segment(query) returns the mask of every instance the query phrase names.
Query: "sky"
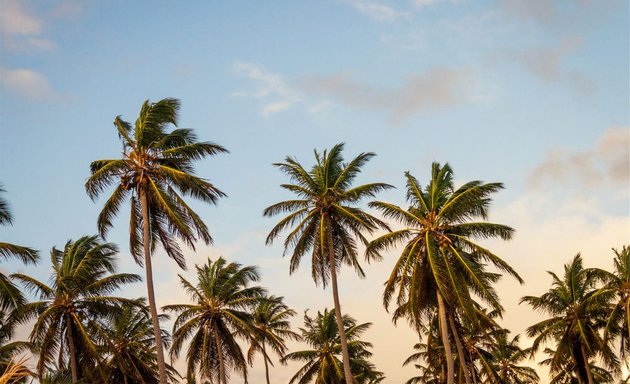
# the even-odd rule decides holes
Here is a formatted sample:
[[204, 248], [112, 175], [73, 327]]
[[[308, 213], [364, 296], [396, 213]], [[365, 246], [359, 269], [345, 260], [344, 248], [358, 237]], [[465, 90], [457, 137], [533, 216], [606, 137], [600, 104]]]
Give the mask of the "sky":
[[[84, 235], [96, 233], [96, 218], [106, 198], [92, 202], [83, 189], [92, 160], [120, 157], [121, 146], [112, 122], [117, 115], [133, 123], [143, 102], [172, 96], [181, 100], [179, 127], [193, 127], [201, 140], [219, 143], [231, 152], [199, 162], [196, 172], [229, 195], [214, 206], [191, 203], [207, 224], [216, 243], [186, 251], [189, 269], [184, 272], [160, 250], [154, 255], [157, 304], [188, 302], [176, 274], [192, 277], [192, 266], [219, 257], [260, 268], [263, 285], [297, 311], [293, 325], [302, 326], [302, 314], [332, 307], [331, 291], [314, 285], [306, 262], [292, 277], [280, 243], [265, 247], [265, 237], [279, 218], [262, 218], [263, 208], [292, 196], [278, 186], [287, 180], [272, 164], [292, 155], [307, 167], [314, 162], [313, 152], [344, 141], [347, 160], [366, 150], [376, 153], [356, 182], [386, 182], [398, 188], [379, 195], [378, 199], [406, 206], [403, 173], [407, 170], [426, 185], [432, 161], [451, 164], [458, 186], [471, 179], [505, 183], [505, 189], [495, 196], [489, 219], [516, 228], [515, 238], [507, 242], [486, 242], [526, 280], [524, 286], [507, 276], [498, 287], [506, 312], [501, 323], [515, 334], [545, 317], [518, 303], [523, 295], [541, 295], [550, 285], [549, 270], [561, 273], [563, 265], [580, 251], [587, 266], [611, 268], [613, 249], [630, 243], [630, 123], [629, 2], [624, 0], [500, 0], [492, 1], [448, 0], [186, 1], [0, 0], [0, 178], [15, 217], [14, 226], [0, 228], [1, 240], [42, 249], [42, 261], [36, 267], [4, 262], [0, 267], [5, 272], [24, 272], [44, 280], [50, 276], [49, 249]], [[401, 383], [414, 375], [414, 368], [400, 366], [418, 339], [403, 321], [394, 326], [382, 305], [382, 287], [400, 250], [393, 250], [379, 263], [365, 266], [365, 280], [345, 268], [340, 273], [341, 309], [361, 322], [374, 323], [364, 338], [374, 344], [373, 363], [388, 376], [385, 383]], [[120, 271], [143, 273], [131, 260], [128, 248], [128, 209], [123, 209], [107, 240], [120, 245]], [[298, 367], [276, 365], [271, 374], [273, 382], [287, 382]], [[250, 383], [263, 382], [262, 362], [258, 358], [250, 372]], [[134, 284], [123, 291], [129, 298], [146, 294], [144, 284]]]

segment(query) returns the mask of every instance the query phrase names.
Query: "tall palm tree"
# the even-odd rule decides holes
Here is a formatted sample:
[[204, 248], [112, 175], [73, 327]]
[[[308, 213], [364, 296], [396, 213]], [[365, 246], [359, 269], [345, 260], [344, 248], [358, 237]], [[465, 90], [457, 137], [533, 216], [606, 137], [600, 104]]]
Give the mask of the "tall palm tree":
[[[24, 304], [25, 300], [23, 294], [19, 289], [4, 273], [0, 272], [0, 310], [12, 310]], [[36, 263], [39, 256], [37, 251], [31, 248], [26, 247], [4, 242], [0, 242], [0, 259], [16, 258], [25, 263]], [[13, 217], [10, 211], [8, 202], [0, 195], [0, 226], [5, 225], [11, 225], [13, 222]], [[6, 192], [0, 183], [0, 193]]]
[[[107, 375], [107, 383], [142, 384], [152, 384], [159, 383], [157, 364], [157, 356], [155, 350], [155, 342], [150, 315], [144, 299], [138, 300], [137, 305], [130, 305], [124, 306], [118, 315], [101, 321], [92, 323], [92, 333], [98, 344], [100, 355], [104, 356]], [[167, 369], [170, 382], [176, 382], [177, 372], [168, 364]], [[166, 349], [171, 336], [166, 332], [162, 330], [162, 341]], [[165, 320], [168, 316], [162, 315], [160, 319]]]
[[378, 192], [393, 187], [383, 183], [374, 183], [352, 186], [354, 180], [363, 166], [376, 154], [372, 153], [362, 153], [346, 164], [341, 153], [345, 144], [338, 144], [321, 154], [315, 150], [316, 164], [307, 170], [293, 158], [287, 157], [284, 163], [273, 164], [290, 178], [291, 184], [280, 185], [285, 189], [297, 195], [297, 199], [284, 201], [272, 205], [264, 210], [264, 217], [290, 212], [270, 231], [265, 243], [270, 244], [285, 230], [291, 229], [284, 242], [285, 254], [291, 249], [290, 273], [297, 269], [303, 256], [310, 252], [312, 260], [312, 275], [316, 284], [322, 283], [324, 288], [330, 280], [332, 286], [335, 314], [340, 331], [345, 379], [348, 384], [352, 383], [347, 344], [338, 290], [337, 273], [342, 264], [350, 266], [363, 278], [364, 273], [359, 263], [356, 239], [367, 245], [368, 241], [364, 236], [365, 232], [371, 233], [378, 228], [388, 228], [386, 224], [359, 208], [357, 204], [365, 198], [373, 198]]
[[[304, 319], [304, 328], [300, 328], [303, 340], [313, 349], [294, 352], [292, 352], [283, 357], [282, 361], [295, 361], [305, 363], [291, 379], [289, 384], [306, 384], [310, 383], [321, 384], [343, 384], [348, 383], [342, 371], [342, 364], [340, 360], [341, 344], [340, 336], [334, 312], [325, 309], [323, 313], [319, 311], [316, 317], [311, 317], [305, 312]], [[351, 370], [354, 382], [361, 384], [376, 383], [383, 379], [384, 375], [375, 369], [374, 365], [367, 360], [372, 354], [369, 350], [371, 343], [360, 340], [361, 334], [370, 327], [371, 323], [357, 324], [356, 320], [344, 314], [344, 326], [347, 336]]]
[[[615, 272], [604, 272], [606, 283], [597, 294], [611, 295], [611, 301], [613, 308], [608, 317], [604, 337], [607, 342], [611, 342], [619, 337], [620, 355], [622, 359], [630, 355], [630, 251], [630, 246], [625, 246], [619, 251], [613, 249], [615, 255], [614, 261]], [[628, 364], [630, 368], [630, 361], [626, 360]]]
[[198, 282], [193, 284], [180, 275], [180, 283], [193, 300], [193, 304], [180, 304], [163, 306], [163, 310], [179, 313], [173, 325], [173, 342], [171, 350], [171, 358], [178, 358], [185, 341], [190, 338], [186, 357], [187, 363], [187, 376], [192, 377], [197, 371], [202, 379], [208, 379], [212, 382], [216, 381], [220, 384], [227, 384], [230, 370], [239, 371], [247, 383], [247, 363], [237, 339], [251, 340], [254, 334], [252, 310], [263, 298], [266, 292], [262, 287], [250, 285], [259, 280], [259, 274], [256, 268], [251, 266], [242, 267], [239, 263], [229, 263], [221, 257], [214, 262], [208, 260], [207, 264], [196, 266]]
[[270, 384], [269, 369], [268, 364], [273, 365], [266, 347], [268, 347], [280, 356], [284, 356], [287, 352], [286, 339], [299, 340], [299, 335], [291, 330], [289, 319], [295, 315], [295, 311], [291, 309], [283, 303], [283, 297], [269, 296], [258, 303], [253, 312], [253, 318], [254, 336], [248, 354], [248, 359], [251, 365], [255, 353], [260, 352], [263, 357], [265, 369], [266, 384]]
[[93, 371], [95, 367], [80, 366], [79, 359], [95, 362], [100, 361], [95, 345], [88, 331], [88, 323], [98, 318], [116, 316], [121, 304], [129, 304], [129, 300], [109, 295], [126, 284], [141, 281], [140, 276], [133, 274], [115, 274], [117, 247], [113, 244], [100, 242], [97, 236], [84, 236], [73, 242], [69, 240], [61, 251], [54, 247], [51, 252], [51, 260], [53, 268], [50, 286], [24, 274], [13, 274], [12, 277], [20, 282], [28, 289], [39, 296], [40, 300], [26, 304], [14, 311], [11, 316], [16, 323], [23, 323], [35, 319], [30, 336], [30, 341], [34, 343], [39, 355], [37, 367], [38, 374], [42, 376], [47, 366], [54, 361], [57, 354], [57, 362], [69, 361], [73, 384], [79, 381], [79, 376], [86, 372]]
[[211, 204], [216, 204], [218, 198], [226, 195], [211, 183], [195, 175], [193, 162], [226, 151], [222, 146], [208, 142], [198, 142], [193, 130], [180, 128], [167, 132], [170, 125], [176, 126], [180, 103], [177, 99], [167, 98], [154, 103], [145, 100], [134, 126], [118, 117], [113, 122], [123, 143], [123, 154], [122, 159], [98, 160], [91, 163], [91, 175], [85, 185], [88, 195], [94, 200], [111, 185], [116, 187], [97, 218], [100, 235], [105, 237], [122, 204], [129, 198], [131, 204], [130, 227], [130, 250], [137, 264], [145, 266], [148, 298], [157, 350], [160, 384], [166, 384], [167, 376], [154, 291], [151, 255], [157, 243], [161, 244], [169, 257], [173, 258], [181, 268], [185, 268], [185, 260], [176, 238], [181, 240], [193, 249], [198, 238], [208, 244], [212, 242], [208, 229], [201, 219], [186, 203], [182, 196], [189, 196]]
[[447, 366], [447, 384], [453, 384], [455, 375], [450, 335], [457, 339], [448, 321], [455, 311], [471, 319], [477, 319], [478, 315], [472, 294], [480, 298], [494, 310], [503, 310], [493, 285], [501, 275], [485, 271], [488, 264], [513, 276], [522, 284], [522, 279], [506, 262], [492, 252], [477, 243], [477, 239], [500, 238], [506, 240], [511, 238], [514, 230], [508, 226], [487, 222], [490, 196], [504, 187], [501, 183], [484, 183], [480, 181], [471, 181], [458, 188], [454, 186], [452, 168], [447, 164], [433, 163], [430, 181], [424, 189], [408, 171], [405, 175], [407, 180], [407, 199], [410, 205], [406, 210], [393, 204], [385, 202], [372, 202], [370, 206], [379, 209], [386, 218], [394, 219], [402, 224], [404, 228], [386, 234], [371, 242], [366, 251], [367, 257], [376, 257], [382, 252], [403, 243], [404, 247], [386, 283], [384, 294], [384, 304], [387, 309], [394, 300], [397, 306], [393, 314], [394, 321], [404, 316], [418, 330], [431, 318], [434, 307], [438, 308], [440, 330]]
[[565, 370], [569, 366], [573, 369], [573, 373], [580, 383], [595, 383], [591, 364], [596, 357], [600, 357], [611, 371], [618, 371], [619, 362], [610, 348], [603, 340], [601, 333], [606, 324], [605, 320], [611, 309], [608, 303], [610, 296], [605, 294], [598, 294], [598, 286], [606, 276], [600, 269], [584, 268], [581, 256], [577, 254], [564, 268], [564, 274], [561, 278], [552, 272], [548, 271], [552, 278], [552, 288], [541, 296], [524, 296], [520, 302], [529, 304], [534, 309], [550, 315], [551, 317], [531, 326], [527, 330], [527, 336], [535, 338], [532, 347], [533, 354], [545, 343], [550, 341], [555, 345], [548, 363], [552, 374], [556, 374]]

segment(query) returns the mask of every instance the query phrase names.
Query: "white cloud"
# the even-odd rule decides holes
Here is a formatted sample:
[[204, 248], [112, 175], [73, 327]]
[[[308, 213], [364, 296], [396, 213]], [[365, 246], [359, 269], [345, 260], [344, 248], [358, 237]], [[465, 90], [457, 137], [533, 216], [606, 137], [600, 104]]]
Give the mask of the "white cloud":
[[268, 116], [279, 112], [288, 110], [293, 106], [301, 101], [299, 94], [290, 86], [283, 76], [266, 71], [262, 66], [253, 63], [237, 62], [233, 65], [233, 70], [239, 75], [243, 76], [252, 80], [259, 85], [254, 91], [232, 93], [235, 97], [250, 97], [262, 100], [263, 104], [261, 112], [262, 116]]
[[54, 43], [46, 38], [42, 36], [44, 24], [43, 20], [32, 11], [26, 7], [24, 2], [17, 0], [4, 0], [0, 9], [0, 32], [3, 44], [8, 50], [22, 50], [27, 49], [42, 50], [49, 49], [54, 47]]
[[0, 67], [0, 83], [3, 88], [18, 95], [23, 98], [30, 100], [44, 100], [49, 98], [55, 94], [47, 78], [42, 74], [33, 70], [22, 68], [12, 69]]
[[399, 11], [388, 5], [383, 4], [379, 2], [371, 0], [348, 0], [349, 4], [353, 6], [357, 10], [375, 20], [385, 22], [392, 22], [402, 17], [408, 17], [408, 12]]

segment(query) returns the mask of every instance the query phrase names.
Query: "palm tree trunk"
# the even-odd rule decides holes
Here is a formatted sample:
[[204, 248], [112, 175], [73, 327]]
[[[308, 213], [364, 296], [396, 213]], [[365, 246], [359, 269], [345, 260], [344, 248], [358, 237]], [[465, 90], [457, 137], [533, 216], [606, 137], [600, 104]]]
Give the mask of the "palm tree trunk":
[[351, 372], [350, 363], [346, 334], [341, 311], [338, 291], [335, 259], [333, 242], [332, 229], [330, 225], [330, 216], [325, 216], [328, 222], [327, 235], [328, 248], [331, 277], [334, 304], [335, 308], [335, 312], [342, 349], [342, 357], [344, 370], [345, 384], [354, 384], [353, 376]]
[[441, 294], [438, 289], [437, 295], [438, 305], [438, 311], [440, 322], [441, 336], [444, 348], [444, 350], [447, 366], [447, 384], [454, 384], [454, 363], [449, 339], [448, 334], [448, 327], [446, 313], [446, 309], [443, 298]]
[[225, 365], [223, 357], [222, 348], [222, 344], [219, 336], [218, 331], [215, 326], [213, 331], [219, 363], [219, 384], [227, 384], [226, 378]]
[[587, 377], [588, 383], [589, 384], [593, 384], [594, 382], [592, 373], [588, 359], [588, 358], [584, 350], [584, 345], [581, 346], [581, 351], [585, 369]]
[[466, 360], [464, 351], [452, 314], [449, 314], [448, 318], [453, 335], [455, 340], [459, 358], [460, 360], [460, 365], [463, 372], [464, 377], [466, 384], [471, 384], [470, 374]]
[[266, 351], [266, 349], [264, 341], [262, 342], [263, 356], [265, 366], [265, 370], [266, 380], [267, 384], [270, 384], [270, 381], [268, 363], [267, 359], [268, 359]]
[[71, 372], [72, 382], [73, 384], [78, 382], [78, 373], [75, 347], [72, 332], [72, 324], [70, 319], [67, 315], [65, 319], [66, 321], [66, 332], [68, 340], [69, 355]]
[[151, 241], [149, 217], [149, 212], [147, 196], [145, 191], [141, 189], [140, 194], [143, 223], [143, 241], [145, 261], [146, 282], [147, 284], [148, 300], [152, 321], [156, 347], [159, 381], [160, 384], [167, 384], [167, 379], [163, 348], [161, 334], [155, 298], [152, 272], [151, 249]]

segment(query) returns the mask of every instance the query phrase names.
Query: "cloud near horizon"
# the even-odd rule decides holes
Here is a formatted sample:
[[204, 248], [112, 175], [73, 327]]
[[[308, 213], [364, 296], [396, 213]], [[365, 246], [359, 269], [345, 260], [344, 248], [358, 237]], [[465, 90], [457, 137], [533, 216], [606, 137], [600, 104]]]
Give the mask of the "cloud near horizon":
[[569, 182], [575, 182], [585, 189], [591, 189], [606, 186], [617, 186], [627, 189], [630, 182], [630, 127], [612, 127], [605, 131], [593, 147], [580, 151], [570, 151], [564, 148], [553, 149], [548, 152], [544, 160], [537, 165], [529, 174], [528, 179], [530, 187], [538, 188], [546, 184], [555, 184]]

